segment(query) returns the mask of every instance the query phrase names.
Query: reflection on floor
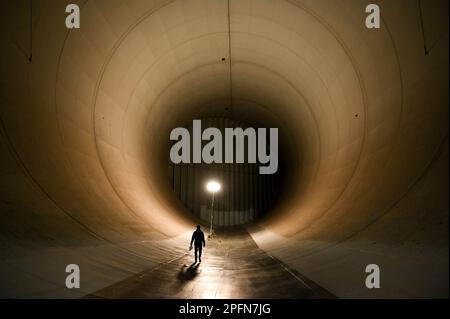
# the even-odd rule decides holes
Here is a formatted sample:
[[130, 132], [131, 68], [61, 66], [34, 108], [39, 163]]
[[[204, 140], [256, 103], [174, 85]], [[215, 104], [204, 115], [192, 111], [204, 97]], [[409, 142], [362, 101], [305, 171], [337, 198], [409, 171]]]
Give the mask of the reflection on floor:
[[[194, 263], [193, 252], [169, 263], [162, 264], [155, 268], [138, 274], [89, 295], [85, 298], [187, 298], [191, 299], [214, 298], [320, 298], [333, 298], [334, 296], [322, 288], [287, 267], [258, 248], [253, 240], [246, 230], [241, 229], [231, 237], [225, 233], [218, 233], [214, 238], [207, 240], [206, 247], [203, 251], [202, 263]], [[190, 239], [186, 238], [187, 246]]]

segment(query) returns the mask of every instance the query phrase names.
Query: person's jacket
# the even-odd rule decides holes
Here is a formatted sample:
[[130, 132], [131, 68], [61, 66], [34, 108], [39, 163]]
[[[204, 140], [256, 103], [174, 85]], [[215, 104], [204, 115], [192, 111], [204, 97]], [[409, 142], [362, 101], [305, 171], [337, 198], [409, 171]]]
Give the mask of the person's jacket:
[[203, 231], [199, 230], [195, 230], [192, 236], [191, 242], [191, 246], [194, 241], [196, 247], [197, 246], [201, 246], [203, 243], [203, 247], [206, 243], [205, 244], [205, 239]]

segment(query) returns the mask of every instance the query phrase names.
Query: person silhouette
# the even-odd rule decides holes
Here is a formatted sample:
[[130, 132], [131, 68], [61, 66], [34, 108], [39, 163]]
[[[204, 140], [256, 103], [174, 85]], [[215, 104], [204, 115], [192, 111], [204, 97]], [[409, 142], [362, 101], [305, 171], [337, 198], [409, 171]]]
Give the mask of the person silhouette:
[[194, 242], [195, 252], [195, 264], [197, 261], [197, 254], [199, 262], [201, 262], [202, 249], [206, 244], [204, 234], [202, 230], [200, 229], [200, 225], [196, 225], [196, 229], [193, 233], [192, 238], [190, 244], [190, 249], [192, 249], [192, 245]]

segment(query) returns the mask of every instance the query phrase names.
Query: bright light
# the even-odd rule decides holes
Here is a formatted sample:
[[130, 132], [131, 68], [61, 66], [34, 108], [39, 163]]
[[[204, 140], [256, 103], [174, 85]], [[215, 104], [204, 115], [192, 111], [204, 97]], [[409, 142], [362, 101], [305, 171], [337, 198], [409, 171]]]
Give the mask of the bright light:
[[206, 187], [209, 192], [213, 192], [214, 193], [220, 190], [221, 189], [221, 185], [217, 182], [215, 181], [211, 181], [207, 183]]

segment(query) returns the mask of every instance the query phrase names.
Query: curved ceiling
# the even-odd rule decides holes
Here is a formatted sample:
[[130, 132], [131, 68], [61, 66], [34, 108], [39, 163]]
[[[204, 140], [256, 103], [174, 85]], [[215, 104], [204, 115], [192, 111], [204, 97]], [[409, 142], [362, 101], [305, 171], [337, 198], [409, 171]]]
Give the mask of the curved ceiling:
[[[69, 31], [63, 27], [64, 4], [44, 1], [37, 4], [33, 35], [34, 48], [32, 64], [21, 56], [11, 42], [1, 55], [10, 62], [2, 71], [2, 158], [10, 158], [4, 166], [17, 167], [23, 172], [23, 181], [11, 182], [28, 200], [27, 209], [16, 204], [17, 216], [33, 214], [33, 222], [19, 222], [24, 218], [11, 216], [1, 236], [25, 230], [30, 238], [40, 238], [40, 227], [47, 229], [47, 237], [64, 244], [100, 238], [113, 243], [145, 238], [160, 239], [174, 237], [188, 230], [194, 222], [172, 194], [165, 170], [171, 129], [198, 117], [211, 116], [231, 117], [264, 126], [280, 127], [290, 173], [289, 188], [280, 204], [260, 225], [274, 233], [294, 241], [317, 239], [326, 242], [342, 242], [364, 231], [391, 211], [429, 171], [431, 166], [448, 146], [448, 32], [445, 21], [434, 6], [424, 6], [429, 39], [438, 39], [428, 55], [424, 55], [416, 10], [396, 2], [381, 1], [383, 22], [379, 31], [365, 28], [365, 3], [358, 1], [264, 1], [260, 0], [220, 1], [189, 0], [183, 1], [89, 1], [81, 3], [81, 28]], [[9, 35], [24, 44], [26, 37], [18, 31]], [[420, 213], [412, 212], [410, 218], [418, 218]]]

